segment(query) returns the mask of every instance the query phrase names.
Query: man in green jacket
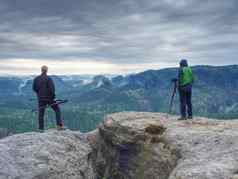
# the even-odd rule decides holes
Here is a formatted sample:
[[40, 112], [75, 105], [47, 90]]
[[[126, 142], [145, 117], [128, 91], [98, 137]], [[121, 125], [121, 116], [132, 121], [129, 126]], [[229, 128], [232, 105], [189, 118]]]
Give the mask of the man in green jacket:
[[191, 67], [188, 66], [187, 60], [183, 59], [180, 61], [180, 65], [178, 79], [178, 87], [180, 99], [180, 106], [181, 118], [178, 119], [181, 120], [192, 119], [193, 115], [192, 108], [192, 100], [191, 102], [192, 94], [192, 87], [194, 80], [193, 72], [192, 71]]

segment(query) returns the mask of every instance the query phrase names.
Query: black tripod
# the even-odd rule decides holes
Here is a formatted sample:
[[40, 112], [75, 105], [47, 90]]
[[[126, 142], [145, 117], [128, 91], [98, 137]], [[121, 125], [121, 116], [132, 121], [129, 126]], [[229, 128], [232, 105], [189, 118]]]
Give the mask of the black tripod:
[[36, 112], [40, 109], [45, 108], [46, 109], [52, 106], [66, 103], [69, 101], [67, 100], [63, 100], [57, 99], [59, 100], [55, 100], [55, 102], [49, 105], [42, 106], [42, 107], [34, 109], [32, 109], [32, 112]]
[[178, 79], [175, 78], [171, 80], [171, 81], [173, 85], [173, 89], [170, 101], [169, 108], [169, 112], [167, 113], [171, 114], [173, 106], [174, 99], [176, 95], [178, 83], [177, 85], [178, 81]]
[[[32, 109], [32, 113], [36, 113], [40, 111], [42, 109], [46, 109], [55, 105], [58, 105], [63, 104], [68, 102], [68, 100], [63, 100], [57, 99], [59, 100], [54, 100], [54, 103], [48, 104], [44, 106], [39, 107], [35, 109]], [[48, 114], [46, 114], [46, 126], [48, 122]]]

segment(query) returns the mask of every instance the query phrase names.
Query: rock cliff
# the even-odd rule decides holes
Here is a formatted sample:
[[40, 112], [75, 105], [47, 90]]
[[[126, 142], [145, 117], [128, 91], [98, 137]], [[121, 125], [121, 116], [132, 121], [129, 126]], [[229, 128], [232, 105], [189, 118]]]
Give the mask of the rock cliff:
[[101, 143], [98, 148], [100, 156], [98, 157], [104, 165], [105, 171], [102, 172], [105, 178], [123, 178], [146, 179], [233, 179], [237, 178], [238, 170], [238, 122], [234, 120], [232, 121], [221, 121], [202, 118], [196, 118], [191, 121], [177, 121], [175, 116], [168, 116], [164, 114], [148, 113], [117, 113], [109, 116], [99, 128], [100, 138], [99, 142]]
[[42, 134], [36, 133], [31, 133], [16, 135], [0, 140], [0, 178], [17, 179], [39, 179], [43, 178], [88, 179], [238, 179], [238, 122], [234, 120], [232, 121], [225, 121], [202, 118], [196, 118], [190, 121], [177, 121], [175, 116], [167, 116], [166, 114], [152, 113], [140, 113], [130, 112], [128, 113], [120, 113], [109, 115], [104, 122], [100, 124], [97, 130], [87, 134], [82, 134], [78, 132], [66, 131], [62, 132], [50, 131]]
[[46, 178], [55, 179], [84, 179], [86, 178], [91, 179], [95, 178], [95, 174], [92, 166], [92, 162], [90, 159], [91, 148], [85, 140], [83, 135], [78, 132], [64, 131], [60, 132], [54, 131], [49, 131], [45, 133], [29, 133], [11, 136], [0, 140], [0, 179], [48, 179]]

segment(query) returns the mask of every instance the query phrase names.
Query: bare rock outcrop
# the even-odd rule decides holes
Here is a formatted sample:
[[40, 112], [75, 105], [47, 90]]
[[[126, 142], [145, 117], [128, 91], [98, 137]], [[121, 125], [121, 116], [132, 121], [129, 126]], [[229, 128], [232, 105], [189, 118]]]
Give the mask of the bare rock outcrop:
[[16, 135], [9, 137], [0, 140], [0, 179], [48, 179], [46, 178], [55, 179], [94, 179], [95, 175], [90, 158], [91, 152], [92, 152], [91, 148], [88, 144], [83, 135], [78, 132], [73, 132], [68, 130], [59, 132], [55, 131], [49, 131], [45, 133], [28, 133]]
[[28, 133], [11, 136], [0, 140], [0, 179], [109, 179], [238, 179], [238, 121], [234, 120], [229, 120], [225, 121], [202, 118], [197, 118], [187, 121], [177, 121], [175, 116], [169, 116], [165, 114], [155, 113], [144, 113], [128, 112], [126, 113], [119, 113], [110, 115], [99, 125], [98, 129], [90, 133], [84, 134], [79, 132], [65, 131], [58, 132], [53, 130], [42, 133]]
[[188, 121], [177, 121], [175, 116], [169, 116], [165, 114], [151, 113], [119, 113], [108, 116], [104, 122], [99, 128], [98, 150], [97, 163], [100, 177], [104, 178], [117, 179], [123, 178], [126, 179], [236, 179], [238, 171], [238, 121], [232, 121], [211, 120], [204, 118], [198, 118]]

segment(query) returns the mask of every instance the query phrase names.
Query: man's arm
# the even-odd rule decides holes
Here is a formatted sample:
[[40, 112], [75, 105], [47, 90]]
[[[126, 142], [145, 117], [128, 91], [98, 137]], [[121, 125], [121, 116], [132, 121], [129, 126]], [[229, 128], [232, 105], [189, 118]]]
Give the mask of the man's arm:
[[33, 81], [33, 83], [32, 88], [35, 93], [38, 93], [38, 89], [39, 91], [38, 86], [35, 78]]
[[48, 85], [50, 92], [50, 93], [54, 99], [55, 97], [55, 86], [53, 81], [49, 76]]
[[177, 83], [178, 87], [181, 86], [181, 82], [182, 74], [182, 70], [183, 69], [179, 68], [178, 73], [178, 82]]

